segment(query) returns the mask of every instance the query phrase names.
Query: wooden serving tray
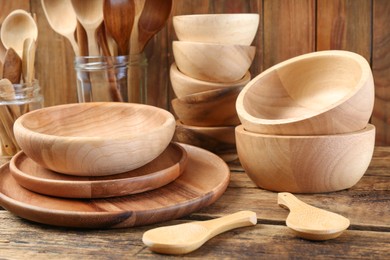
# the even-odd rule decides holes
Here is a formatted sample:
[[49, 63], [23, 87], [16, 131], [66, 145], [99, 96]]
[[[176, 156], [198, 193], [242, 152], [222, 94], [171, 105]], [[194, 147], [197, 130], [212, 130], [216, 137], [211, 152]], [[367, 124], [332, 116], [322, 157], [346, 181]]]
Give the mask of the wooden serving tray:
[[187, 166], [182, 175], [174, 181], [158, 189], [128, 196], [103, 199], [69, 199], [47, 196], [29, 191], [18, 184], [9, 170], [9, 164], [3, 165], [0, 169], [0, 205], [14, 214], [26, 219], [37, 222], [52, 225], [83, 228], [118, 228], [145, 225], [175, 219], [189, 214], [213, 203], [223, 194], [229, 184], [230, 172], [226, 163], [216, 155], [203, 149], [183, 144], [188, 156]]
[[70, 198], [104, 198], [128, 195], [143, 192], [161, 187], [173, 181], [180, 176], [186, 166], [188, 157], [185, 149], [181, 146], [172, 142], [163, 153], [151, 162], [140, 168], [125, 173], [107, 176], [95, 177], [86, 177], [74, 176], [57, 173], [43, 167], [36, 163], [24, 153], [20, 152], [11, 159], [10, 166], [10, 170], [13, 176], [20, 185], [32, 191], [47, 195]]

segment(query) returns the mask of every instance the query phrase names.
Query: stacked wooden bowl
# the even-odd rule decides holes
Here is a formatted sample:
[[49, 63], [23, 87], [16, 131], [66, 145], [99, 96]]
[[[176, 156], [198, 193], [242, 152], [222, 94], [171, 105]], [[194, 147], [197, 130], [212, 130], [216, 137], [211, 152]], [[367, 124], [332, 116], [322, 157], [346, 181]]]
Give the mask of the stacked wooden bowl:
[[368, 123], [373, 110], [374, 100], [374, 85], [372, 73], [368, 62], [361, 56], [355, 53], [344, 51], [321, 51], [298, 56], [271, 67], [256, 77], [246, 85], [237, 98], [236, 107], [242, 125], [236, 127], [236, 137], [237, 149], [240, 161], [247, 174], [258, 186], [269, 190], [307, 193], [336, 191], [349, 188], [358, 182], [367, 169], [372, 157], [375, 140], [375, 127]]
[[[65, 226], [94, 228], [99, 227], [125, 227], [149, 224], [179, 217], [212, 203], [223, 194], [229, 180], [229, 170], [225, 162], [217, 156], [200, 148], [171, 142], [175, 129], [175, 117], [168, 111], [148, 105], [112, 102], [59, 105], [33, 111], [18, 118], [14, 125], [15, 137], [22, 150], [12, 158], [10, 163], [0, 168], [0, 205], [21, 217], [46, 224]], [[207, 162], [209, 157], [214, 157], [216, 164], [212, 165]]]
[[201, 15], [190, 15], [174, 16], [173, 21], [174, 29], [179, 40], [173, 42], [173, 52], [175, 60], [170, 69], [170, 76], [172, 87], [177, 97], [171, 101], [172, 107], [178, 119], [174, 140], [204, 148], [220, 156], [226, 161], [233, 161], [237, 159], [235, 143], [234, 128], [240, 123], [235, 107], [235, 101], [242, 88], [250, 81], [251, 77], [249, 70], [255, 55], [255, 46], [250, 46], [256, 34], [259, 22], [259, 14], [205, 14]]

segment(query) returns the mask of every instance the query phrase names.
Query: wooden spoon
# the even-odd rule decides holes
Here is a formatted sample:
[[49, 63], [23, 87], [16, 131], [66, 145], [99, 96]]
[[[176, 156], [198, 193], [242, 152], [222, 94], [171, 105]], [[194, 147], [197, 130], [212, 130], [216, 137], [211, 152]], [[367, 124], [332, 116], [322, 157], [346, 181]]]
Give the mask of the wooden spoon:
[[108, 32], [111, 35], [118, 46], [118, 55], [129, 55], [130, 48], [129, 44], [134, 21], [135, 10], [134, 1], [132, 0], [105, 0], [104, 5], [103, 12], [105, 25]]
[[27, 38], [24, 43], [23, 51], [22, 66], [22, 70], [23, 78], [25, 83], [31, 83], [34, 79], [34, 66], [35, 60], [36, 42], [31, 38]]
[[286, 221], [287, 226], [293, 230], [300, 237], [311, 240], [326, 240], [336, 238], [345, 230], [349, 227], [350, 221], [346, 218], [338, 214], [314, 207], [302, 202], [290, 193], [278, 193], [278, 203], [281, 207], [290, 209], [290, 212]]
[[76, 14], [77, 18], [84, 28], [87, 34], [88, 48], [90, 56], [94, 56], [99, 55], [99, 52], [95, 35], [97, 29], [103, 21], [103, 0], [82, 0], [84, 1], [76, 0], [71, 0], [72, 4]]
[[256, 213], [251, 211], [242, 211], [219, 218], [211, 220], [199, 222], [195, 222], [163, 227], [152, 229], [145, 232], [142, 239], [144, 244], [148, 246], [153, 251], [165, 254], [185, 254], [194, 251], [204, 244], [206, 241], [219, 234], [229, 230], [241, 227], [256, 225], [257, 221]]
[[3, 68], [3, 78], [5, 78], [9, 80], [12, 84], [16, 84], [20, 83], [21, 76], [22, 72], [22, 60], [13, 48], [9, 48], [6, 53]]
[[32, 38], [36, 41], [38, 34], [38, 29], [35, 21], [31, 15], [27, 12], [23, 10], [18, 9], [10, 13], [5, 19], [2, 25], [0, 34], [4, 47], [7, 49], [13, 48], [19, 56], [20, 58], [22, 57], [24, 40], [27, 38]]
[[52, 29], [57, 33], [63, 36], [68, 39], [76, 55], [79, 55], [79, 48], [74, 35], [75, 31], [77, 27], [77, 19], [76, 14], [69, 0], [41, 0], [42, 7], [49, 24]]
[[170, 14], [172, 6], [172, 0], [146, 0], [144, 8], [140, 18], [138, 26], [139, 32], [138, 43], [139, 41], [139, 47], [138, 51], [139, 53], [143, 51], [146, 45], [152, 37], [159, 31], [160, 31], [165, 24]]

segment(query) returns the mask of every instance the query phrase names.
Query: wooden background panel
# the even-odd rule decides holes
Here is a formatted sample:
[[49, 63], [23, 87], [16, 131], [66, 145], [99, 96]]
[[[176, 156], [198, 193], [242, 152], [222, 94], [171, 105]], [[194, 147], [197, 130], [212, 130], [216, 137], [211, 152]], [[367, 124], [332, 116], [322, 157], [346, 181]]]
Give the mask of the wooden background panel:
[[386, 0], [374, 0], [373, 5], [373, 51], [372, 66], [376, 90], [376, 96], [372, 121], [376, 127], [377, 133], [376, 138], [377, 144], [384, 145], [390, 145], [390, 1]]

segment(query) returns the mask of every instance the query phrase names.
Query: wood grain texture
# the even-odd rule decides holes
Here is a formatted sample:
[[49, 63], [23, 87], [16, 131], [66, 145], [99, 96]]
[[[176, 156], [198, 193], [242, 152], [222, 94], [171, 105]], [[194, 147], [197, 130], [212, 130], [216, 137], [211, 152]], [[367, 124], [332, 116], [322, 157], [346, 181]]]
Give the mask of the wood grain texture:
[[[351, 259], [388, 259], [388, 242], [390, 238], [390, 222], [383, 217], [390, 215], [390, 210], [388, 206], [390, 187], [390, 149], [386, 147], [376, 147], [371, 165], [362, 179], [351, 189], [325, 194], [306, 195], [300, 194], [296, 196], [308, 204], [341, 214], [351, 220], [351, 226], [337, 239], [326, 241], [320, 243], [302, 240], [294, 235], [284, 223], [289, 212], [277, 206], [277, 193], [258, 189], [248, 177], [243, 172], [235, 172], [231, 174], [231, 180], [228, 188], [222, 197], [211, 206], [206, 207], [180, 219], [152, 225], [132, 228], [100, 230], [85, 230], [53, 227], [34, 223], [24, 220], [0, 209], [0, 250], [3, 258], [18, 259], [110, 259], [119, 259], [132, 257], [145, 258], [163, 258], [163, 256], [152, 252], [144, 246], [141, 239], [144, 232], [150, 229], [168, 225], [180, 224], [197, 220], [202, 221], [216, 218], [242, 210], [250, 210], [256, 212], [258, 221], [257, 226], [238, 229], [221, 234], [210, 240], [197, 250], [187, 255], [186, 258], [203, 259], [219, 259], [223, 258], [240, 259], [286, 259], [290, 258], [311, 259], [315, 258], [328, 259], [337, 259], [341, 256]], [[174, 258], [166, 255], [164, 259]]]
[[12, 175], [18, 183], [18, 184], [27, 189], [38, 193], [53, 196], [69, 198], [105, 198], [129, 195], [156, 189], [161, 187], [177, 179], [182, 173], [186, 166], [188, 157], [186, 151], [179, 144], [171, 143], [164, 152], [151, 162], [143, 166], [132, 171], [114, 175], [102, 177], [82, 177], [65, 175], [54, 172], [42, 167], [29, 158], [22, 152], [14, 156], [10, 162], [10, 170]]
[[317, 17], [316, 32], [317, 30], [316, 46], [317, 50], [337, 49], [353, 51], [361, 55], [370, 61], [371, 57], [371, 50], [372, 34], [371, 30], [372, 22], [372, 0], [367, 0], [317, 0]]
[[372, 118], [372, 122], [377, 126], [377, 143], [380, 145], [386, 145], [390, 144], [390, 120], [389, 122], [390, 114], [389, 115], [390, 107], [390, 32], [389, 26], [390, 22], [389, 11], [390, 13], [390, 2], [383, 0], [374, 0], [373, 5], [374, 6], [373, 11], [373, 48], [372, 65], [376, 88], [376, 96], [374, 110]]
[[205, 150], [193, 146], [183, 145], [188, 155], [188, 164], [182, 175], [173, 182], [159, 189], [129, 196], [101, 199], [79, 200], [50, 197], [31, 192], [21, 187], [12, 176], [7, 165], [2, 166], [0, 177], [0, 205], [17, 215], [36, 222], [59, 226], [85, 228], [113, 228], [130, 227], [151, 224], [178, 218], [191, 213], [215, 202], [225, 191], [229, 182], [230, 176], [229, 168], [224, 161], [215, 155]]

